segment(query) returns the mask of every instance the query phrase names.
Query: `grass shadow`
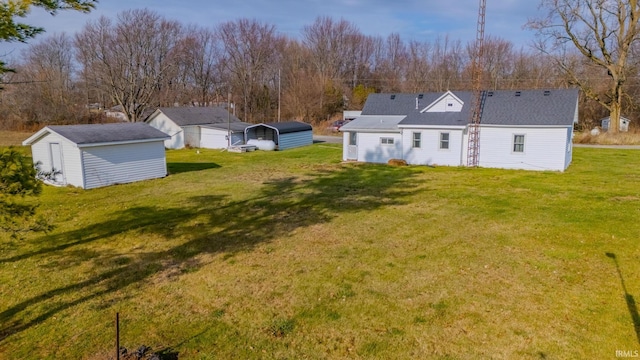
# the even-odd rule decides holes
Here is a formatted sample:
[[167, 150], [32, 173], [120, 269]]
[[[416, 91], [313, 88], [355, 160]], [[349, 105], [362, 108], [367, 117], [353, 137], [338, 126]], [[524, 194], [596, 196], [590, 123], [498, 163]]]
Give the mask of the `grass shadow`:
[[[264, 182], [258, 194], [239, 200], [231, 201], [226, 195], [206, 194], [191, 197], [182, 207], [168, 208], [157, 206], [136, 207], [114, 213], [109, 220], [70, 231], [42, 237], [41, 241], [60, 244], [1, 260], [5, 262], [16, 261], [35, 256], [60, 258], [62, 262], [89, 261], [83, 254], [92, 248], [82, 249], [82, 245], [90, 246], [93, 241], [109, 239], [114, 236], [129, 238], [143, 234], [178, 243], [159, 250], [127, 254], [125, 260], [117, 250], [103, 250], [91, 260], [94, 268], [87, 279], [53, 288], [23, 300], [0, 312], [0, 343], [5, 339], [44, 321], [58, 313], [93, 299], [118, 292], [129, 286], [144, 287], [151, 277], [169, 273], [173, 276], [196, 270], [205, 265], [196, 257], [203, 254], [247, 252], [257, 245], [285, 236], [297, 229], [328, 222], [342, 213], [354, 211], [371, 211], [381, 207], [405, 203], [405, 198], [414, 194], [418, 185], [413, 179], [416, 169], [375, 165], [353, 167], [345, 166], [332, 171], [321, 171], [297, 177], [291, 176]], [[197, 227], [192, 224], [195, 218], [200, 222]]]
[[222, 167], [218, 164], [209, 162], [210, 163], [184, 162], [167, 162], [167, 170], [169, 174], [177, 174], [181, 173], [199, 171], [218, 168]]
[[615, 253], [607, 252], [605, 255], [613, 260], [621, 283], [622, 288], [625, 294], [625, 301], [633, 323], [638, 343], [640, 344], [640, 314], [638, 313], [638, 309], [637, 304], [633, 296], [628, 292], [624, 278], [619, 265], [617, 257]]

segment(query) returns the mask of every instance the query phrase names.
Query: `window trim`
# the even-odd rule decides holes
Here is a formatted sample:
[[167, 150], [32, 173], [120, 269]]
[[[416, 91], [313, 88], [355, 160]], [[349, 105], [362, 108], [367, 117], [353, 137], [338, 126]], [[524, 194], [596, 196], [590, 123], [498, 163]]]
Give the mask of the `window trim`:
[[[526, 134], [519, 133], [515, 134], [514, 132], [512, 139], [512, 143], [511, 152], [515, 154], [524, 154], [525, 152], [526, 136], [525, 137]], [[522, 140], [521, 142], [517, 142], [518, 138], [521, 138]]]
[[395, 141], [396, 140], [392, 137], [380, 137], [380, 141], [381, 145], [394, 145]]
[[[451, 140], [450, 132], [439, 132], [439, 150], [450, 150], [450, 138]], [[447, 139], [445, 140], [443, 139], [443, 135], [447, 134]], [[446, 144], [446, 147], [443, 147], [443, 144]]]
[[[422, 137], [421, 136], [422, 133], [420, 132], [412, 132], [412, 148], [416, 148], [417, 149], [421, 148]], [[416, 137], [417, 134], [417, 139]]]

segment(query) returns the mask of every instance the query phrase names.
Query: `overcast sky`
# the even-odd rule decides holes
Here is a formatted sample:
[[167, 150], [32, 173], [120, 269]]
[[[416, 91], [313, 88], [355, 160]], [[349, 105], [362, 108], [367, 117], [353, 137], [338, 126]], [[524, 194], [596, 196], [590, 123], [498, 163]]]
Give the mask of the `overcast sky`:
[[[44, 27], [47, 32], [29, 41], [33, 43], [43, 40], [49, 34], [65, 32], [71, 35], [81, 30], [87, 21], [103, 16], [114, 18], [119, 12], [129, 9], [148, 8], [170, 19], [177, 20], [183, 24], [196, 24], [208, 27], [213, 27], [223, 22], [244, 18], [254, 19], [274, 25], [279, 32], [293, 38], [300, 38], [304, 26], [311, 25], [318, 16], [328, 16], [338, 20], [342, 18], [356, 25], [363, 34], [385, 36], [398, 32], [403, 40], [434, 41], [438, 36], [466, 42], [475, 39], [479, 0], [451, 0], [447, 1], [419, 0], [237, 0], [233, 1], [201, 0], [155, 0], [101, 0], [93, 13], [61, 12], [54, 17], [37, 9], [24, 21], [32, 25]], [[539, 14], [538, 0], [488, 0], [487, 5], [485, 35], [499, 37], [512, 41], [517, 48], [527, 48], [533, 36], [531, 32], [522, 28], [529, 18]], [[11, 43], [0, 43], [0, 56], [17, 57], [25, 46]]]

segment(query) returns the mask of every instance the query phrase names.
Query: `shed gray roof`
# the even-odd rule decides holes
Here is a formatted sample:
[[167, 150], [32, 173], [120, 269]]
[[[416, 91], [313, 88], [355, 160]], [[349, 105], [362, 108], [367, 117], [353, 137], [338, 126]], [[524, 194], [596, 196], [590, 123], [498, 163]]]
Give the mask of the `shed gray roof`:
[[[578, 103], [578, 89], [559, 89], [557, 90], [526, 90], [520, 91], [510, 90], [488, 91], [483, 92], [484, 102], [481, 124], [487, 125], [524, 126], [571, 126], [574, 120]], [[370, 94], [363, 110], [363, 115], [407, 115], [398, 125], [439, 126], [466, 126], [471, 118], [469, 112], [472, 105], [472, 91], [453, 91], [451, 92], [465, 103], [461, 112], [420, 112], [443, 95], [443, 93], [382, 94]], [[416, 98], [419, 104], [416, 109]]]
[[[200, 125], [233, 122], [241, 122], [238, 118], [232, 114], [229, 114], [227, 110], [221, 107], [167, 107], [158, 109], [179, 126]], [[146, 119], [148, 121], [153, 115]]]
[[147, 140], [163, 140], [170, 137], [167, 134], [148, 125], [143, 123], [111, 123], [107, 124], [94, 124], [72, 125], [47, 126], [25, 141], [25, 146], [32, 143], [43, 134], [48, 131], [54, 132], [78, 145], [89, 144], [136, 141]]
[[250, 127], [267, 126], [278, 130], [278, 133], [281, 134], [291, 133], [305, 131], [312, 131], [312, 126], [306, 123], [295, 121], [287, 121], [285, 122], [279, 122], [258, 124], [249, 126]]
[[229, 123], [225, 122], [223, 123], [211, 124], [199, 125], [202, 127], [215, 129], [224, 130], [226, 131], [228, 128], [233, 132], [245, 132], [243, 131], [247, 128], [246, 127], [253, 125], [252, 124], [244, 122], [233, 122]]

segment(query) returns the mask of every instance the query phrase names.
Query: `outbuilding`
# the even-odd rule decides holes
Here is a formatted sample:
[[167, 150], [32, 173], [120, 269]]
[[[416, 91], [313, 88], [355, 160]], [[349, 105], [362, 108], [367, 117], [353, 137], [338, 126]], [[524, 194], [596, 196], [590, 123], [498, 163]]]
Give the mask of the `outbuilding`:
[[[630, 120], [624, 116], [620, 116], [619, 129], [620, 132], [628, 132]], [[610, 123], [610, 117], [606, 117], [606, 118], [601, 119], [601, 127], [604, 131], [608, 131]]]
[[46, 181], [52, 184], [61, 186], [70, 185], [86, 189], [163, 177], [167, 175], [164, 141], [170, 138], [167, 134], [142, 123], [116, 123], [106, 124], [55, 126], [46, 126], [24, 141], [22, 145], [31, 146], [34, 164], [38, 166], [40, 171], [50, 173]]
[[233, 134], [231, 145], [238, 142], [244, 143], [244, 138], [240, 139], [237, 134], [243, 131], [250, 124], [242, 122], [235, 116], [222, 107], [160, 107], [144, 120], [147, 124], [168, 134], [171, 138], [164, 142], [167, 149], [180, 149], [186, 146], [197, 148], [227, 148], [229, 144], [227, 138], [229, 134], [228, 128], [230, 124], [235, 130], [235, 140]]
[[313, 144], [313, 139], [312, 126], [303, 122], [291, 121], [286, 122], [264, 123], [248, 126], [245, 130], [245, 138], [248, 144], [251, 139], [260, 140], [273, 141], [277, 150], [283, 150]]

